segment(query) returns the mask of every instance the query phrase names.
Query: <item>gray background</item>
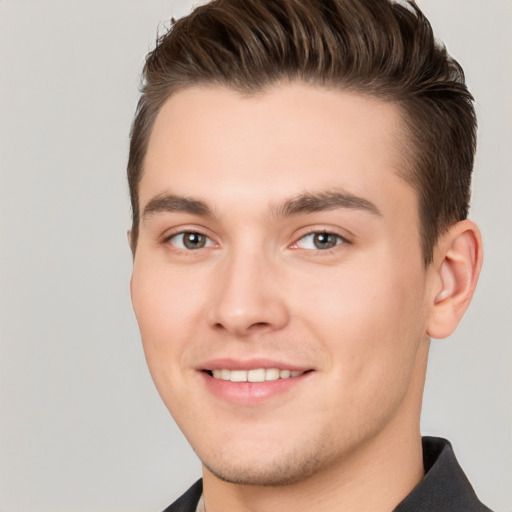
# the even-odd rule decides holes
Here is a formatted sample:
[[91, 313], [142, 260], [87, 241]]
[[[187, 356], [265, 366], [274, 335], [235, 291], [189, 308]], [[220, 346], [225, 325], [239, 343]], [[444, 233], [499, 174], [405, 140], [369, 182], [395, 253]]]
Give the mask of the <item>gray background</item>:
[[[174, 0], [114, 1], [0, 0], [0, 512], [160, 511], [201, 474], [199, 464], [157, 396], [147, 371], [129, 299], [130, 255], [125, 234], [129, 224], [129, 202], [124, 176], [130, 123], [137, 99], [138, 76], [146, 50], [152, 47], [158, 24], [187, 11], [191, 2]], [[482, 499], [498, 511], [512, 511], [512, 401], [512, 314], [512, 171], [512, 64], [512, 2], [508, 0], [422, 0], [437, 33], [466, 69], [469, 84], [477, 99], [480, 122], [479, 154], [476, 168], [472, 216], [483, 229], [486, 252], [485, 265], [473, 304], [455, 336], [448, 340], [433, 342], [423, 417], [423, 432], [450, 437], [467, 473]]]

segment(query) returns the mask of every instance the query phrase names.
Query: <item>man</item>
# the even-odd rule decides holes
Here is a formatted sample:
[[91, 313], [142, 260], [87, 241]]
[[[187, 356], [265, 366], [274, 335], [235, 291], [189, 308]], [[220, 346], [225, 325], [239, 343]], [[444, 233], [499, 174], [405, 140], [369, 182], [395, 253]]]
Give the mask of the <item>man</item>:
[[430, 25], [414, 4], [404, 5], [386, 0], [215, 0], [178, 21], [147, 58], [142, 95], [132, 129], [128, 171], [133, 211], [131, 238], [134, 261], [131, 291], [148, 365], [161, 397], [201, 460], [204, 478], [167, 509], [216, 512], [225, 510], [488, 511], [476, 498], [447, 441], [420, 436], [419, 421], [430, 337], [444, 338], [453, 332], [471, 300], [482, 262], [481, 233], [467, 217], [476, 133], [474, 109], [460, 66], [435, 42]]

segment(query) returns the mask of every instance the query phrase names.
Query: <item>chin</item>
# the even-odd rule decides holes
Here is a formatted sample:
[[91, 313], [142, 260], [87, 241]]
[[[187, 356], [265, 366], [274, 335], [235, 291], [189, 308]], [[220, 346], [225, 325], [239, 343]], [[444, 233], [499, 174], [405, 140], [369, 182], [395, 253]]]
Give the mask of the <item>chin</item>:
[[266, 456], [261, 452], [254, 457], [248, 456], [242, 449], [238, 452], [236, 457], [222, 458], [218, 456], [202, 458], [202, 464], [208, 471], [220, 480], [234, 484], [241, 485], [268, 486], [284, 486], [294, 484], [306, 480], [323, 469], [331, 463], [330, 457], [321, 456], [323, 452], [313, 449], [310, 443], [309, 450], [298, 450], [294, 453], [280, 453], [273, 456]]
[[294, 484], [305, 480], [314, 474], [315, 470], [311, 467], [304, 466], [300, 467], [292, 467], [288, 464], [276, 467], [263, 467], [257, 468], [244, 466], [240, 467], [236, 466], [225, 467], [211, 467], [205, 464], [207, 468], [214, 476], [223, 481], [239, 485], [264, 486], [284, 486]]

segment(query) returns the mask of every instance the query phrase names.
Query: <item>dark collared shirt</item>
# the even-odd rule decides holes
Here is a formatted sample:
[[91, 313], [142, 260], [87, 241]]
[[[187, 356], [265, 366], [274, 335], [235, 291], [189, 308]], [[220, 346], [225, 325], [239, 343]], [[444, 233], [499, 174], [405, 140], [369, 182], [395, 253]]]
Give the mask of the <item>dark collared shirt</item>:
[[[432, 437], [423, 437], [423, 459], [425, 471], [425, 475], [423, 479], [401, 503], [392, 512], [492, 512], [479, 501], [462, 469], [457, 461], [450, 443], [444, 439]], [[202, 480], [199, 480], [184, 494], [163, 512], [195, 512], [197, 505], [202, 493]]]

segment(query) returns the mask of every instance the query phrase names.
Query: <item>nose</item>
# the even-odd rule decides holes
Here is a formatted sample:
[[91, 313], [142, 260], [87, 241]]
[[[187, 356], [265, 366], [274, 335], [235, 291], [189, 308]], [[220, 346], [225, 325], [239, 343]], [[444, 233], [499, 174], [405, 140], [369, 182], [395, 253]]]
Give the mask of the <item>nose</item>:
[[215, 276], [215, 291], [209, 313], [209, 322], [216, 330], [223, 330], [237, 337], [243, 338], [255, 333], [269, 332], [281, 329], [289, 322], [289, 312], [286, 306], [285, 294], [280, 284], [282, 280], [276, 265], [262, 254], [244, 252], [240, 251], [223, 260]]

